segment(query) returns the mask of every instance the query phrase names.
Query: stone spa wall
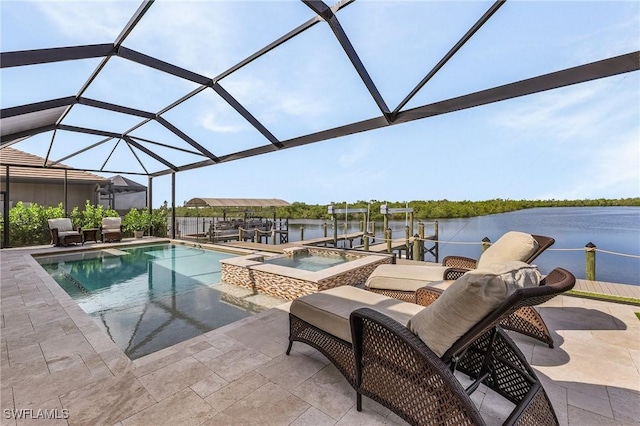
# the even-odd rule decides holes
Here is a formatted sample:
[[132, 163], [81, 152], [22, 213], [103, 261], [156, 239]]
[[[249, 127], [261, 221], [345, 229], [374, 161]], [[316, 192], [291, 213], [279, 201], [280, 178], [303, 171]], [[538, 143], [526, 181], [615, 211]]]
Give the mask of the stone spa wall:
[[363, 284], [377, 266], [392, 263], [392, 257], [349, 252], [335, 249], [331, 250], [325, 250], [309, 248], [309, 254], [323, 256], [338, 255], [354, 258], [351, 261], [316, 272], [307, 271], [276, 265], [262, 263], [264, 256], [258, 254], [222, 260], [222, 281], [288, 300], [293, 300], [303, 295], [343, 285], [350, 285], [354, 286]]

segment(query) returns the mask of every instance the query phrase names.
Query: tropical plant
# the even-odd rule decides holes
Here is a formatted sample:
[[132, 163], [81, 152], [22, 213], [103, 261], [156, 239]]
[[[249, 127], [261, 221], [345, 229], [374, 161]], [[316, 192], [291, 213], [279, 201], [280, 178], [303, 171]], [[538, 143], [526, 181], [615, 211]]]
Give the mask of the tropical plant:
[[120, 215], [114, 210], [109, 208], [105, 209], [102, 205], [92, 205], [89, 200], [87, 200], [83, 211], [79, 211], [78, 207], [74, 208], [70, 215], [74, 229], [81, 228], [98, 228], [101, 226], [103, 217], [117, 217]]
[[148, 210], [144, 209], [140, 210], [133, 208], [124, 216], [123, 222], [123, 227], [124, 231], [131, 235], [136, 231], [148, 231], [148, 229], [151, 225], [151, 215]]
[[153, 236], [162, 237], [166, 237], [168, 230], [168, 219], [167, 221], [169, 211], [166, 207], [162, 207], [154, 210], [151, 214], [150, 223], [152, 231], [151, 231]]
[[33, 203], [27, 207], [24, 203], [19, 201], [9, 212], [9, 220], [10, 246], [16, 247], [45, 244], [50, 243], [50, 234], [47, 220], [54, 218], [64, 217], [64, 211], [61, 203], [56, 207], [44, 206]]

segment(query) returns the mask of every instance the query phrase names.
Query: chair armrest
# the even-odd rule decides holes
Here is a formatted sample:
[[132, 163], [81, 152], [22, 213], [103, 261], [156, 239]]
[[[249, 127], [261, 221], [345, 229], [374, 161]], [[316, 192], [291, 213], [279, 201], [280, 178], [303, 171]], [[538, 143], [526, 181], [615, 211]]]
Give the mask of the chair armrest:
[[443, 266], [448, 266], [453, 268], [470, 269], [475, 269], [477, 264], [477, 260], [471, 258], [460, 256], [446, 256], [442, 261]]
[[396, 321], [381, 313], [368, 308], [361, 308], [351, 313], [350, 317], [356, 367], [356, 391], [373, 399], [390, 409], [411, 424], [427, 424], [439, 422], [441, 424], [485, 424], [478, 410], [446, 364], [415, 335]]
[[426, 287], [422, 287], [416, 290], [416, 304], [423, 306], [428, 306], [432, 303], [442, 294], [444, 290], [439, 288], [427, 286]]
[[461, 268], [452, 267], [445, 270], [443, 274], [443, 280], [455, 280], [459, 278], [471, 269]]

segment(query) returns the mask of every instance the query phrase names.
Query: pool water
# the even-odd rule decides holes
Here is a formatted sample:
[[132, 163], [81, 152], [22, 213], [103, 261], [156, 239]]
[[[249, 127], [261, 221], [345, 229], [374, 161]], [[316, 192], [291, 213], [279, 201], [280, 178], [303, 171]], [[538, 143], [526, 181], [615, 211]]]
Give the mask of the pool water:
[[300, 255], [280, 257], [275, 257], [264, 260], [264, 263], [274, 264], [277, 265], [315, 272], [341, 264], [350, 261], [346, 257], [334, 256], [319, 256], [308, 254], [304, 255]]
[[105, 330], [120, 349], [132, 360], [244, 318], [255, 313], [245, 308], [238, 307], [221, 300], [222, 293], [215, 286], [220, 284], [221, 266], [219, 260], [236, 256], [228, 253], [170, 244], [112, 249], [36, 258], [43, 267], [79, 305], [88, 314]]

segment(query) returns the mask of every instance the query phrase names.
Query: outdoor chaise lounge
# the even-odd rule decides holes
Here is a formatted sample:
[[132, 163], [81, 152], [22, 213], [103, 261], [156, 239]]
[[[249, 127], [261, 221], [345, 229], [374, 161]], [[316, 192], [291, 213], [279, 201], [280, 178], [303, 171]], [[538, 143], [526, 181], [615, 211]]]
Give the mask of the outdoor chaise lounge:
[[102, 224], [100, 230], [102, 237], [102, 242], [112, 241], [121, 241], [122, 237], [122, 232], [121, 217], [106, 217], [102, 219]]
[[57, 218], [53, 219], [47, 219], [51, 237], [51, 243], [55, 246], [61, 245], [66, 246], [71, 243], [83, 243], [82, 236], [80, 230], [74, 230], [72, 224], [71, 219], [67, 218]]
[[[576, 278], [564, 269], [556, 268], [538, 285], [520, 287], [521, 283], [535, 281], [534, 268], [523, 264], [504, 273], [480, 271], [476, 274], [467, 274], [457, 280], [430, 306], [424, 307], [353, 287], [343, 286], [301, 297], [293, 301], [290, 308], [290, 330], [288, 355], [294, 341], [304, 342], [318, 349], [337, 367], [357, 393], [357, 410], [362, 410], [361, 395], [365, 395], [382, 404], [411, 424], [481, 425], [485, 423], [470, 396], [481, 383], [516, 405], [504, 424], [557, 425], [558, 421], [547, 395], [535, 373], [515, 344], [498, 324], [517, 309], [542, 303], [573, 287]], [[473, 382], [465, 389], [457, 378], [466, 374]], [[431, 291], [428, 287], [419, 289], [418, 293]]]
[[[488, 248], [477, 260], [461, 256], [448, 256], [443, 259], [442, 265], [425, 266], [419, 265], [382, 265], [376, 268], [364, 285], [367, 290], [401, 300], [420, 304], [425, 306], [431, 303], [438, 295], [438, 290], [419, 300], [416, 297], [416, 290], [422, 286], [447, 284], [443, 281], [454, 280], [471, 270], [489, 265], [493, 263], [517, 260], [530, 263], [555, 242], [554, 238], [537, 235], [533, 235], [516, 231], [511, 231], [506, 233]], [[553, 348], [553, 340], [544, 321], [536, 310], [530, 307], [524, 307], [503, 321], [503, 327], [526, 335], [541, 341]]]

